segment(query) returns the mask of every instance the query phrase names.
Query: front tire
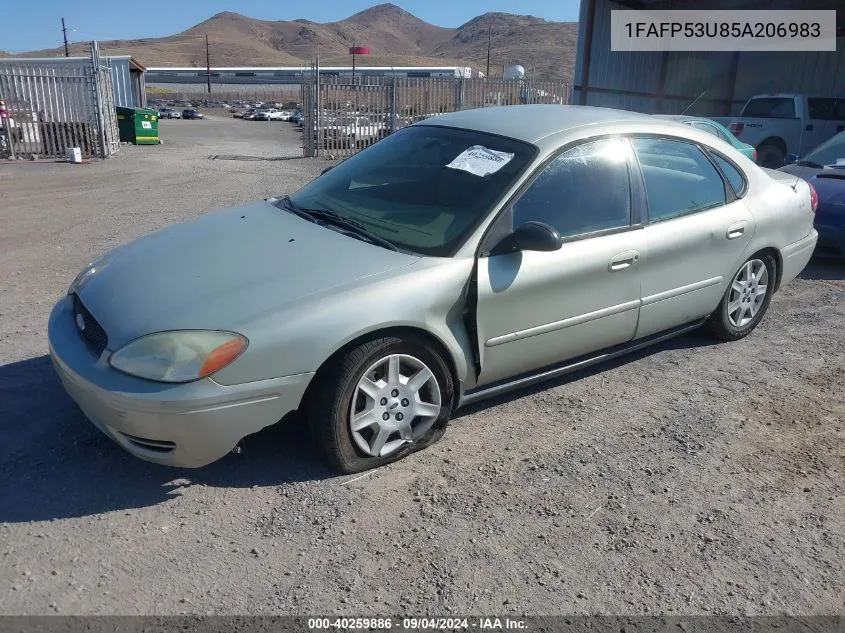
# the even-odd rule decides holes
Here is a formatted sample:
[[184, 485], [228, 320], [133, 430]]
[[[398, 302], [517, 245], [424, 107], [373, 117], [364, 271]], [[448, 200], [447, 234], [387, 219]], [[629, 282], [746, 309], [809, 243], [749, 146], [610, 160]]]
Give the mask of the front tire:
[[747, 260], [735, 274], [717, 309], [708, 319], [704, 327], [711, 334], [720, 340], [731, 341], [742, 339], [756, 328], [766, 312], [774, 290], [777, 277], [777, 262], [770, 253], [758, 253]]
[[355, 473], [385, 465], [431, 445], [443, 436], [452, 411], [454, 382], [445, 359], [421, 338], [409, 337], [387, 337], [369, 340], [345, 354], [320, 377], [307, 405], [310, 428], [316, 445], [330, 465], [344, 473]]

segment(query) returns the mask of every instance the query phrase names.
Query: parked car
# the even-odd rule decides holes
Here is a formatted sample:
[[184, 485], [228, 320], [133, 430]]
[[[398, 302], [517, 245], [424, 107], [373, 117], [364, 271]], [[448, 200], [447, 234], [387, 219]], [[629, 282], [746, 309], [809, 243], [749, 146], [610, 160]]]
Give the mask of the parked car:
[[178, 110], [174, 110], [170, 108], [165, 107], [160, 109], [158, 115], [160, 119], [180, 119], [181, 115]]
[[274, 108], [265, 109], [259, 110], [254, 114], [253, 120], [260, 121], [282, 121], [282, 113]]
[[714, 119], [723, 124], [740, 140], [754, 146], [758, 153], [757, 162], [762, 166], [776, 169], [782, 166], [786, 154], [804, 154], [838, 132], [845, 130], [845, 97], [819, 96], [810, 96], [802, 94], [778, 94], [753, 95], [747, 102], [738, 117], [723, 117]]
[[655, 115], [656, 117], [680, 122], [711, 134], [731, 145], [752, 161], [756, 162], [757, 158], [757, 152], [754, 146], [744, 143], [735, 137], [730, 131], [717, 121], [707, 118], [685, 115]]
[[182, 119], [204, 119], [203, 114], [197, 110], [193, 109], [186, 109], [182, 111]]
[[382, 137], [387, 127], [383, 121], [379, 121], [363, 116], [341, 116], [330, 120], [321, 127], [319, 135], [325, 145], [353, 146], [375, 141]]
[[804, 269], [816, 244], [813, 186], [786, 173], [760, 168], [711, 135], [691, 127], [632, 112], [558, 105], [520, 105], [447, 113], [400, 130], [327, 171], [294, 194], [200, 216], [118, 247], [84, 267], [52, 311], [48, 326], [49, 350], [64, 387], [93, 423], [132, 455], [161, 464], [197, 467], [221, 458], [244, 438], [300, 409], [326, 459], [341, 472], [354, 472], [382, 465], [437, 442], [455, 408], [578, 369], [701, 327], [720, 340], [736, 341], [751, 333], [766, 313], [771, 297]]
[[244, 120], [254, 120], [257, 111], [252, 109], [249, 109], [244, 112], [240, 118]]
[[781, 168], [782, 171], [807, 180], [814, 187], [818, 197], [818, 205], [814, 225], [819, 235], [815, 252], [818, 256], [834, 258], [845, 258], [845, 132], [841, 132], [811, 151], [804, 158], [792, 155], [787, 157], [788, 165]]

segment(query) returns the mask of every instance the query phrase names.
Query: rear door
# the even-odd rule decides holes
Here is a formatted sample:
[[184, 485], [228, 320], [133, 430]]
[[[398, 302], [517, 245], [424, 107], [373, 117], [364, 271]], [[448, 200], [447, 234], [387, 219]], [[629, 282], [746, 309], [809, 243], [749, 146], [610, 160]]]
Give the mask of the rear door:
[[653, 137], [632, 138], [647, 197], [648, 223], [644, 230], [647, 256], [642, 267], [642, 303], [636, 337], [640, 338], [692, 322], [709, 314], [716, 308], [727, 286], [743, 261], [755, 229], [753, 217], [741, 199], [746, 185], [741, 172], [731, 161], [714, 153], [706, 154], [697, 144], [680, 139]]

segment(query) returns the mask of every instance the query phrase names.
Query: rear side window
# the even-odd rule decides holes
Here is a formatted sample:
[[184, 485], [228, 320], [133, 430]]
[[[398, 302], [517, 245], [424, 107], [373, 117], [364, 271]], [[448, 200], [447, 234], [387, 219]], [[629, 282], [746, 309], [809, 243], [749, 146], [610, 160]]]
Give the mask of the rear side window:
[[830, 120], [834, 118], [834, 109], [836, 105], [836, 99], [828, 98], [808, 98], [808, 116], [813, 119]]
[[796, 117], [794, 99], [790, 98], [776, 97], [766, 98], [759, 98], [750, 100], [746, 105], [741, 115], [747, 117], [774, 118], [792, 118]]
[[712, 125], [706, 123], [700, 122], [694, 122], [693, 125], [694, 128], [699, 129], [719, 138], [726, 142], [730, 142], [725, 136], [719, 129]]
[[725, 185], [721, 175], [700, 148], [693, 144], [676, 140], [653, 138], [633, 138], [632, 142], [642, 170], [646, 190], [650, 222], [656, 222], [668, 220], [724, 205], [727, 201]]
[[739, 169], [726, 159], [713, 151], [711, 154], [714, 160], [729, 182], [737, 196], [743, 195], [746, 187], [746, 181]]

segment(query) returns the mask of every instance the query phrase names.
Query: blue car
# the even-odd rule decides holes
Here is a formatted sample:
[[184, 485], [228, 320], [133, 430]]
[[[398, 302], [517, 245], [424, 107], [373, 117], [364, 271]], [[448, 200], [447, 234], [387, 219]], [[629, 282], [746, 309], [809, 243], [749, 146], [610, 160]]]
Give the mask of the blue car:
[[815, 253], [818, 256], [845, 259], [845, 132], [841, 132], [820, 145], [803, 157], [789, 155], [786, 159], [787, 164], [781, 170], [801, 177], [808, 181], [817, 192], [818, 204], [814, 225], [819, 235]]

